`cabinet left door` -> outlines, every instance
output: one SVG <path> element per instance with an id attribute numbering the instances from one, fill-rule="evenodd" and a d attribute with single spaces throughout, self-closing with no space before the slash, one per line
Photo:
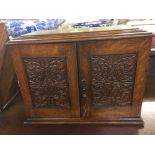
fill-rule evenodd
<path id="1" fill-rule="evenodd" d="M 69 118 L 80 118 L 79 90 L 78 85 L 77 59 L 76 52 L 76 44 L 72 43 L 56 43 L 54 44 L 42 44 L 20 45 L 10 45 L 9 48 L 12 54 L 13 61 L 19 82 L 20 87 L 21 91 L 24 101 L 26 113 L 28 118 L 51 118 L 56 119 L 56 118 L 60 119 Z"/>

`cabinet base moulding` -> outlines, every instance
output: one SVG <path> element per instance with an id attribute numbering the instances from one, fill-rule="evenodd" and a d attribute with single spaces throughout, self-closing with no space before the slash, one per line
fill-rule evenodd
<path id="1" fill-rule="evenodd" d="M 61 119 L 45 118 L 40 118 L 28 119 L 23 123 L 26 124 L 95 124 L 112 125 L 139 125 L 143 126 L 144 124 L 143 120 L 140 116 L 139 118 L 133 118 L 113 119 L 114 120 L 110 119 L 100 120 L 94 119 L 92 120 L 88 119 L 90 120 L 84 119 Z"/>

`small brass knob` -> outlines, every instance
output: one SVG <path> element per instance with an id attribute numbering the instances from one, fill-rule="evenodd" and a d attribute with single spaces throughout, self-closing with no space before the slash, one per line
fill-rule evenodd
<path id="1" fill-rule="evenodd" d="M 81 93 L 83 98 L 87 97 L 87 83 L 85 79 L 82 79 L 81 82 Z"/>

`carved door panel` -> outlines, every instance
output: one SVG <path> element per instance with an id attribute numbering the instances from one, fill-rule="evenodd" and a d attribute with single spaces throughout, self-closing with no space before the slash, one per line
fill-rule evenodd
<path id="1" fill-rule="evenodd" d="M 79 118 L 80 116 L 79 94 L 78 81 L 77 68 L 76 45 L 69 43 L 63 44 L 46 44 L 28 45 L 24 45 L 12 46 L 11 49 L 16 70 L 25 104 L 27 115 L 31 118 L 35 117 L 41 118 L 39 117 L 50 118 Z"/>
<path id="2" fill-rule="evenodd" d="M 124 117 L 138 117 L 140 110 L 140 105 L 142 101 L 142 95 L 144 91 L 144 86 L 145 74 L 147 66 L 148 60 L 148 52 L 150 52 L 146 50 L 146 46 L 149 50 L 149 45 L 145 39 L 141 38 L 134 38 L 130 39 L 113 40 L 97 41 L 91 41 L 83 43 L 79 43 L 79 60 L 80 72 L 81 88 L 80 86 L 81 94 L 81 105 L 82 117 L 100 118 L 104 118 L 108 119 Z M 136 76 L 136 72 L 139 72 L 138 76 Z"/>

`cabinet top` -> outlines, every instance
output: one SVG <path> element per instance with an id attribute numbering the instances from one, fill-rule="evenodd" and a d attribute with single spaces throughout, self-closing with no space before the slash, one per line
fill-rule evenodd
<path id="1" fill-rule="evenodd" d="M 142 30 L 135 28 L 131 29 L 127 29 L 109 30 L 105 30 L 99 31 L 101 30 L 93 31 L 87 31 L 69 32 L 65 32 L 65 31 L 61 33 L 51 32 L 53 33 L 44 33 L 40 34 L 26 35 L 12 40 L 8 41 L 7 45 L 16 44 L 22 44 L 47 43 L 66 42 L 85 41 L 95 40 L 114 39 L 122 38 L 143 37 L 151 37 L 152 35 L 152 33 Z"/>

